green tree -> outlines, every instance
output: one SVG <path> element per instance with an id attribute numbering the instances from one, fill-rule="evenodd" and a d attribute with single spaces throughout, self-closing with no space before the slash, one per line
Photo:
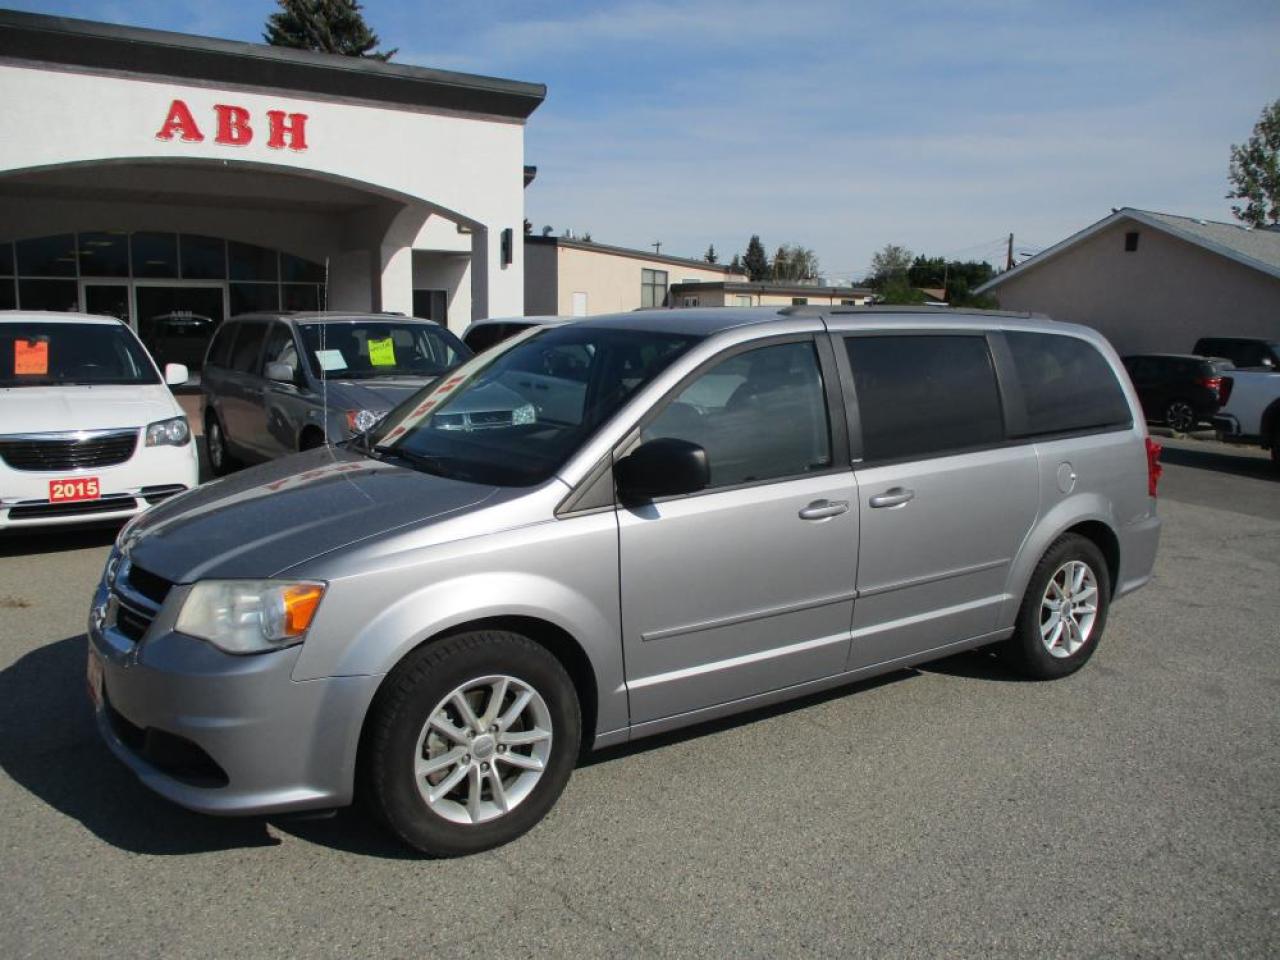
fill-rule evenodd
<path id="1" fill-rule="evenodd" d="M 797 244 L 782 244 L 775 253 L 771 266 L 771 274 L 773 279 L 780 282 L 793 282 L 813 280 L 818 276 L 818 259 L 813 250 Z"/>
<path id="2" fill-rule="evenodd" d="M 749 241 L 743 261 L 748 277 L 752 281 L 762 281 L 768 278 L 770 271 L 770 265 L 767 255 L 758 235 L 752 235 Z"/>
<path id="3" fill-rule="evenodd" d="M 895 244 L 888 244 L 873 255 L 870 266 L 870 273 L 868 280 L 871 286 L 878 290 L 884 290 L 891 281 L 900 280 L 906 285 L 907 275 L 913 263 L 913 256 L 910 250 Z"/>
<path id="4" fill-rule="evenodd" d="M 713 243 L 709 245 L 709 246 L 703 258 L 707 263 L 714 264 L 718 263 L 718 257 Z"/>
<path id="5" fill-rule="evenodd" d="M 1239 219 L 1255 227 L 1280 224 L 1280 99 L 1264 108 L 1249 140 L 1244 145 L 1231 145 L 1229 180 L 1233 188 L 1226 198 L 1247 201 L 1242 205 L 1232 205 L 1232 212 Z"/>
<path id="6" fill-rule="evenodd" d="M 907 279 L 905 273 L 898 273 L 888 276 L 879 290 L 874 302 L 885 304 L 896 305 L 910 305 L 923 303 L 925 299 L 924 293 L 919 289 L 911 285 Z"/>
<path id="7" fill-rule="evenodd" d="M 745 269 L 742 264 L 742 259 L 739 254 L 735 253 L 731 262 L 729 265 L 729 270 L 735 273 L 745 273 Z"/>
<path id="8" fill-rule="evenodd" d="M 380 41 L 365 22 L 359 0 L 276 0 L 280 9 L 269 16 L 263 37 L 270 45 L 388 61 L 398 50 L 376 51 Z"/>

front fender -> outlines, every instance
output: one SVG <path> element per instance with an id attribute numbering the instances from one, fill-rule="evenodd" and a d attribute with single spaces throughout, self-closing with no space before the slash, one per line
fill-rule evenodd
<path id="1" fill-rule="evenodd" d="M 425 563 L 398 565 L 330 580 L 330 588 L 293 674 L 296 680 L 389 673 L 407 654 L 425 641 L 470 622 L 497 617 L 527 617 L 549 623 L 576 640 L 593 668 L 598 698 L 597 731 L 617 730 L 628 724 L 619 616 L 616 520 L 611 512 L 564 520 L 486 538 L 484 545 L 459 543 Z"/>

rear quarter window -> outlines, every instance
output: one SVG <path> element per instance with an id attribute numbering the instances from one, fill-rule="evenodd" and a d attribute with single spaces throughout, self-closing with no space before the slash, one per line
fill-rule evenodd
<path id="1" fill-rule="evenodd" d="M 1004 336 L 1011 352 L 1016 375 L 1025 404 L 1026 423 L 1015 435 L 1030 436 L 1096 430 L 1126 428 L 1132 425 L 1132 416 L 1126 396 L 1110 365 L 1098 350 L 1086 340 L 1062 335 L 1008 331 Z"/>

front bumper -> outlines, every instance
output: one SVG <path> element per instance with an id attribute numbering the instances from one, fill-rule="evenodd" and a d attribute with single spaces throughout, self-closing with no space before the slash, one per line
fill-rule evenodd
<path id="1" fill-rule="evenodd" d="M 294 681 L 291 674 L 302 647 L 251 656 L 227 655 L 209 644 L 173 631 L 172 624 L 187 589 L 177 586 L 141 639 L 136 644 L 114 626 L 116 599 L 101 585 L 95 595 L 89 626 L 90 677 L 100 670 L 100 698 L 94 705 L 99 730 L 111 750 L 152 790 L 189 809 L 209 814 L 260 814 L 336 807 L 351 803 L 360 726 L 381 677 L 363 676 Z"/>
<path id="2" fill-rule="evenodd" d="M 93 523 L 126 519 L 165 499 L 194 488 L 198 485 L 198 459 L 195 442 L 191 441 L 182 446 L 139 447 L 130 459 L 118 465 L 65 471 L 17 470 L 0 461 L 0 530 Z M 49 501 L 50 481 L 82 478 L 93 477 L 99 480 L 100 498 L 93 500 L 53 503 Z"/>

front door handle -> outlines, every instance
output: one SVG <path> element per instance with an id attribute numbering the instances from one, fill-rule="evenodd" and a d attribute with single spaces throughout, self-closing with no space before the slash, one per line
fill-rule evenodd
<path id="1" fill-rule="evenodd" d="M 889 508 L 901 506 L 913 499 L 916 493 L 912 490 L 900 487 L 895 487 L 883 494 L 871 497 L 869 503 L 872 508 Z"/>
<path id="2" fill-rule="evenodd" d="M 849 507 L 848 501 L 829 501 L 824 499 L 815 501 L 799 511 L 799 517 L 806 520 L 822 520 L 837 516 L 848 511 Z"/>

